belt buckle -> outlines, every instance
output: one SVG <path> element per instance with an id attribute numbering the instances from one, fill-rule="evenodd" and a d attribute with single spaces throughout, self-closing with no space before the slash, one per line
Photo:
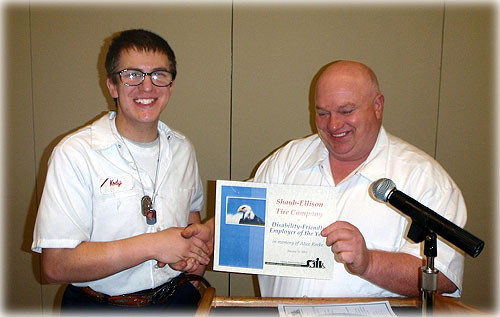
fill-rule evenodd
<path id="1" fill-rule="evenodd" d="M 162 287 L 152 294 L 152 303 L 155 304 L 163 302 L 165 300 L 172 295 L 175 291 L 177 287 L 177 284 L 175 279 L 171 279 L 173 280 L 169 282 L 163 287 Z"/>

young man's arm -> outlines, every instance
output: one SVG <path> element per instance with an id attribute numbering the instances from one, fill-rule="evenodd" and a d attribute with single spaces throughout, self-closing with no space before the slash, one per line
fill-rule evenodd
<path id="1" fill-rule="evenodd" d="M 182 228 L 170 228 L 163 231 L 143 234 L 129 238 L 110 242 L 83 242 L 75 248 L 44 248 L 42 254 L 42 267 L 47 280 L 52 283 L 66 283 L 90 281 L 106 277 L 140 264 L 148 260 L 154 260 L 165 263 L 172 263 L 191 258 L 204 265 L 208 264 L 210 260 L 210 250 L 203 240 L 194 237 L 187 239 L 181 236 Z"/>

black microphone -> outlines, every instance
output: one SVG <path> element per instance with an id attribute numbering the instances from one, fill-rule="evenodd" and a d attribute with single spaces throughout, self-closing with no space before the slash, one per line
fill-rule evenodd
<path id="1" fill-rule="evenodd" d="M 473 257 L 477 257 L 484 247 L 484 242 L 460 227 L 433 211 L 397 189 L 395 184 L 391 179 L 383 178 L 372 183 L 372 194 L 378 201 L 388 203 L 411 218 L 413 222 L 437 234 Z"/>

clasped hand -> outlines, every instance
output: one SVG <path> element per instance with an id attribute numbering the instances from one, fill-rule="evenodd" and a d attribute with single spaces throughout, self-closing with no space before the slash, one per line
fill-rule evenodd
<path id="1" fill-rule="evenodd" d="M 183 271 L 191 273 L 197 270 L 202 265 L 207 265 L 210 261 L 210 257 L 213 251 L 213 235 L 209 227 L 203 224 L 192 224 L 184 228 L 171 228 L 165 231 L 171 230 L 176 242 L 174 244 L 174 254 L 178 257 L 171 257 L 166 261 L 158 260 L 158 267 L 164 267 L 167 262 L 171 268 L 178 271 Z"/>
<path id="2" fill-rule="evenodd" d="M 164 267 L 167 262 L 174 270 L 182 270 L 190 272 L 194 271 L 201 265 L 207 265 L 210 260 L 210 256 L 213 248 L 208 243 L 208 239 L 201 234 L 197 236 L 196 234 L 188 235 L 184 232 L 186 228 L 175 227 L 156 233 L 161 238 L 158 240 L 168 242 L 166 243 L 159 242 L 156 244 L 169 245 L 168 249 L 160 249 L 156 258 L 158 262 L 158 267 Z M 189 233 L 190 229 L 186 232 Z"/>

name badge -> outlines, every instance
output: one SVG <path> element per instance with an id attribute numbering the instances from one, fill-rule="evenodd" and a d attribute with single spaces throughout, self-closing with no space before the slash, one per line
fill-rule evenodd
<path id="1" fill-rule="evenodd" d="M 99 182 L 100 186 L 100 190 L 101 194 L 110 194 L 129 190 L 133 188 L 133 180 L 132 176 L 128 174 L 116 176 L 101 177 Z"/>

